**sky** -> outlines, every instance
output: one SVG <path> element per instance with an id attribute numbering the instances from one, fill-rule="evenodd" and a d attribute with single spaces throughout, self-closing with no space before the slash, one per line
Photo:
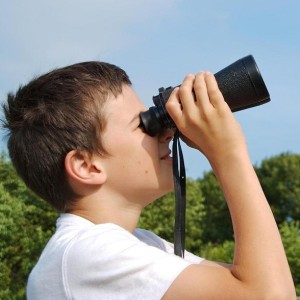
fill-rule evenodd
<path id="1" fill-rule="evenodd" d="M 118 65 L 129 74 L 135 90 L 147 106 L 152 106 L 152 96 L 157 94 L 158 88 L 179 85 L 186 74 L 206 70 L 215 73 L 237 60 L 250 54 L 254 56 L 271 97 L 271 103 L 234 113 L 242 127 L 247 140 L 250 156 L 253 164 L 258 166 L 265 159 L 287 152 L 300 154 L 299 130 L 300 126 L 300 98 L 299 94 L 300 80 L 300 0 L 267 0 L 261 1 L 225 0 L 117 0 L 42 0 L 11 1 L 0 0 L 0 102 L 6 101 L 7 92 L 15 92 L 20 84 L 25 84 L 32 78 L 55 68 L 83 61 L 100 60 Z M 187 176 L 196 179 L 211 169 L 204 155 L 183 145 Z M 0 151 L 6 149 L 5 133 L 1 131 Z"/>

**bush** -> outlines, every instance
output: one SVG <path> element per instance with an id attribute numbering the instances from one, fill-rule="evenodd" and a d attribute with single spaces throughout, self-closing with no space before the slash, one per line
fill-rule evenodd
<path id="1" fill-rule="evenodd" d="M 300 267 L 300 221 L 295 221 L 290 223 L 286 222 L 280 226 L 280 232 L 286 253 L 291 270 L 293 277 L 294 282 L 296 287 L 297 295 L 300 295 L 300 271 L 299 273 Z"/>
<path id="2" fill-rule="evenodd" d="M 36 262 L 43 248 L 50 237 L 53 234 L 55 222 L 57 215 L 49 206 L 30 192 L 16 175 L 10 164 L 3 155 L 0 161 L 0 177 L 1 181 L 0 186 L 0 258 L 1 262 L 0 271 L 0 299 L 5 300 L 10 300 L 25 299 L 25 289 L 28 276 L 32 268 Z"/>

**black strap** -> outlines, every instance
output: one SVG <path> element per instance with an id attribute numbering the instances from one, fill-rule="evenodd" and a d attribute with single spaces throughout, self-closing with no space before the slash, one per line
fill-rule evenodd
<path id="1" fill-rule="evenodd" d="M 186 176 L 185 169 L 184 160 L 179 138 L 179 132 L 178 129 L 175 133 L 173 140 L 172 152 L 173 154 L 173 177 L 174 181 L 175 201 L 175 217 L 174 240 L 174 253 L 180 257 L 184 258 L 185 241 L 185 226 L 186 204 Z M 178 158 L 179 160 L 179 169 L 178 166 Z"/>

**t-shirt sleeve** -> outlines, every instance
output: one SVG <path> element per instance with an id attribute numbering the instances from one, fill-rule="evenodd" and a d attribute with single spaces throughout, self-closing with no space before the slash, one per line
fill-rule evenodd
<path id="1" fill-rule="evenodd" d="M 161 299 L 176 277 L 188 266 L 193 262 L 188 261 L 143 242 L 125 230 L 121 230 L 116 227 L 103 230 L 99 233 L 96 225 L 94 230 L 90 230 L 82 234 L 67 248 L 65 252 L 62 266 L 63 270 L 63 277 L 65 289 L 69 299 L 150 299 Z"/>

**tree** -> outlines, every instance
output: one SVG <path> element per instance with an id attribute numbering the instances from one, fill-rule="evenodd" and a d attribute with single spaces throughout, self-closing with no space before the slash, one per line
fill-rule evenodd
<path id="1" fill-rule="evenodd" d="M 203 242 L 206 243 L 210 242 L 214 244 L 218 244 L 223 242 L 227 240 L 233 240 L 233 230 L 229 210 L 222 191 L 218 182 L 213 172 L 211 171 L 204 174 L 203 178 L 199 180 L 200 188 L 201 188 L 204 200 L 203 202 L 205 211 L 202 220 L 201 226 L 203 229 Z"/>
<path id="2" fill-rule="evenodd" d="M 274 214 L 277 223 L 280 224 L 288 220 L 300 220 L 300 155 L 284 153 L 280 155 L 264 160 L 259 168 L 256 168 L 257 173 L 264 191 Z"/>
<path id="3" fill-rule="evenodd" d="M 285 221 L 280 227 L 280 232 L 285 250 L 291 270 L 293 277 L 294 282 L 296 287 L 297 295 L 300 295 L 300 272 L 299 274 L 300 266 L 300 221 L 293 221 L 289 223 Z"/>
<path id="4" fill-rule="evenodd" d="M 50 208 L 49 206 L 27 189 L 23 183 L 17 176 L 10 162 L 6 158 L 3 154 L 0 159 L 0 257 L 1 261 L 0 274 L 0 299 L 6 300 L 25 299 L 25 291 L 26 283 L 29 273 L 36 262 L 41 252 L 47 241 L 53 233 L 57 213 Z"/>
<path id="5" fill-rule="evenodd" d="M 210 260 L 225 263 L 232 264 L 233 262 L 234 248 L 234 242 L 232 241 L 224 241 L 223 243 L 219 244 L 214 244 L 210 242 L 206 244 L 203 246 L 199 255 L 204 258 Z"/>

